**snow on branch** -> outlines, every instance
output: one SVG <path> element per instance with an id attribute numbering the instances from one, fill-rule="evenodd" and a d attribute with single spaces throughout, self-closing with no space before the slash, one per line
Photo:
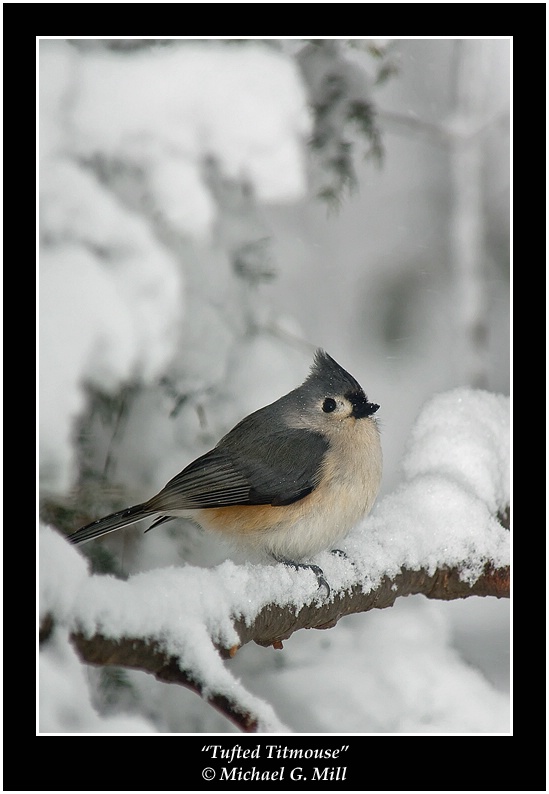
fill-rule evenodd
<path id="1" fill-rule="evenodd" d="M 386 577 L 377 589 L 365 594 L 359 585 L 344 593 L 338 593 L 334 599 L 319 606 L 315 603 L 305 605 L 296 613 L 291 606 L 268 605 L 261 610 L 251 625 L 242 619 L 233 621 L 241 646 L 252 640 L 258 644 L 283 649 L 282 641 L 301 628 L 329 629 L 335 626 L 340 618 L 349 614 L 392 606 L 397 597 L 421 593 L 429 598 L 448 600 L 476 595 L 481 596 L 509 597 L 510 573 L 508 566 L 496 569 L 488 563 L 482 575 L 472 584 L 462 581 L 458 569 L 441 569 L 430 575 L 425 571 L 403 571 L 393 581 Z M 144 671 L 153 674 L 158 681 L 182 685 L 196 692 L 245 732 L 257 732 L 261 723 L 261 716 L 248 708 L 232 694 L 217 691 L 196 676 L 196 671 L 182 670 L 180 657 L 165 650 L 160 631 L 158 637 L 127 637 L 113 638 L 97 633 L 90 637 L 79 631 L 74 631 L 70 638 L 82 661 L 96 665 L 112 665 Z M 239 646 L 214 646 L 223 658 L 233 658 Z"/>
<path id="2" fill-rule="evenodd" d="M 284 729 L 269 705 L 247 692 L 231 673 L 229 660 L 247 641 L 282 648 L 282 641 L 301 628 L 332 628 L 343 615 L 391 606 L 397 597 L 418 594 L 445 600 L 473 596 L 509 597 L 509 399 L 486 392 L 460 389 L 436 397 L 424 408 L 413 429 L 408 451 L 403 462 L 404 483 L 380 502 L 376 510 L 347 537 L 344 556 L 324 553 L 315 558 L 331 587 L 330 597 L 319 586 L 313 571 L 295 570 L 282 565 L 237 565 L 228 560 L 214 569 L 170 567 L 138 574 L 125 581 L 109 576 L 89 575 L 83 556 L 60 535 L 46 526 L 41 530 L 41 619 L 65 628 L 83 660 L 92 664 L 124 666 L 149 671 L 161 680 L 182 684 L 195 690 L 245 731 L 279 732 Z"/>

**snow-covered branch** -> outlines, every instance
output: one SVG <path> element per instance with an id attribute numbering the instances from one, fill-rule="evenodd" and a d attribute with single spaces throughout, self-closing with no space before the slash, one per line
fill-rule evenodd
<path id="1" fill-rule="evenodd" d="M 238 642 L 231 644 L 235 637 L 222 640 L 213 631 L 202 647 L 203 653 L 231 659 L 241 647 L 252 640 L 259 645 L 283 649 L 282 641 L 287 639 L 298 629 L 307 628 L 326 629 L 334 627 L 342 616 L 392 606 L 398 597 L 419 594 L 435 599 L 449 600 L 471 596 L 510 597 L 510 566 L 497 567 L 487 562 L 482 573 L 474 582 L 465 581 L 459 568 L 441 568 L 431 573 L 423 569 L 415 571 L 403 569 L 394 578 L 384 577 L 379 586 L 365 593 L 360 581 L 325 600 L 313 598 L 297 610 L 294 603 L 283 604 L 269 603 L 262 607 L 253 618 L 229 616 Z M 174 652 L 167 647 L 163 622 L 159 620 L 156 631 L 140 637 L 132 630 L 133 612 L 140 607 L 131 599 L 123 599 L 131 612 L 121 617 L 118 637 L 110 636 L 107 630 L 88 635 L 85 630 L 74 629 L 69 637 L 83 662 L 95 665 L 111 665 L 140 670 L 153 674 L 159 681 L 182 685 L 196 692 L 245 732 L 259 731 L 263 722 L 262 714 L 241 699 L 244 693 L 227 690 L 225 679 L 220 687 L 203 672 L 210 666 L 188 669 L 187 654 Z M 43 621 L 44 639 L 49 636 L 54 627 L 50 612 Z M 187 591 L 186 571 L 182 569 L 180 577 L 181 592 Z M 193 643 L 193 632 L 187 637 L 184 630 L 180 639 L 183 649 L 187 642 Z M 208 589 L 208 571 L 203 571 L 203 589 Z M 256 569 L 254 576 L 261 580 L 261 569 Z M 149 597 L 154 603 L 154 594 L 151 590 Z M 212 666 L 218 668 L 219 661 Z"/>
<path id="2" fill-rule="evenodd" d="M 440 569 L 431 574 L 424 570 L 416 571 L 404 570 L 392 580 L 386 576 L 378 588 L 365 594 L 358 583 L 346 592 L 338 592 L 331 601 L 309 603 L 296 612 L 292 606 L 269 604 L 262 608 L 252 623 L 242 619 L 232 621 L 241 646 L 252 640 L 258 644 L 283 649 L 282 641 L 301 628 L 329 629 L 335 626 L 341 617 L 355 613 L 392 606 L 398 597 L 417 594 L 436 599 L 449 600 L 471 596 L 510 597 L 510 567 L 496 568 L 487 564 L 482 575 L 473 583 L 463 582 L 458 569 Z M 162 632 L 148 638 L 124 636 L 113 638 L 97 633 L 90 637 L 80 631 L 72 631 L 70 638 L 82 661 L 95 665 L 112 665 L 145 671 L 160 681 L 184 686 L 196 692 L 245 732 L 256 732 L 261 722 L 260 716 L 244 706 L 237 698 L 224 692 L 218 692 L 197 676 L 195 671 L 184 669 L 180 656 L 166 652 L 163 643 Z M 230 647 L 217 646 L 216 650 L 226 659 L 232 658 L 238 650 L 238 645 Z M 44 623 L 47 635 L 53 628 L 50 616 Z"/>

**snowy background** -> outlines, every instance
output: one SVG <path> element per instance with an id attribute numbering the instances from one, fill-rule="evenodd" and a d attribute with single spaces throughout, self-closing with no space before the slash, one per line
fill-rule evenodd
<path id="1" fill-rule="evenodd" d="M 68 641 L 68 627 L 127 629 L 124 601 L 132 593 L 133 631 L 146 633 L 148 621 L 164 617 L 166 638 L 177 643 L 178 592 L 191 632 L 210 607 L 194 595 L 205 582 L 230 610 L 230 584 L 258 607 L 257 576 L 273 599 L 314 597 L 314 586 L 283 570 L 223 562 L 232 551 L 179 521 L 143 536 L 140 524 L 76 549 L 59 536 L 107 512 L 147 499 L 247 413 L 281 396 L 306 378 L 315 347 L 323 347 L 359 380 L 379 409 L 385 463 L 382 489 L 375 511 L 348 540 L 370 564 L 369 573 L 402 563 L 431 565 L 468 551 L 505 563 L 508 540 L 489 518 L 508 501 L 509 285 L 509 41 L 399 40 L 374 42 L 223 41 L 121 42 L 41 40 L 39 47 L 40 329 L 40 614 L 52 613 L 57 625 L 40 652 L 39 731 L 48 733 L 229 732 L 236 729 L 194 694 L 141 673 L 82 666 Z M 509 601 L 492 599 L 432 602 L 419 596 L 397 600 L 393 609 L 346 617 L 332 631 L 295 633 L 280 651 L 249 645 L 211 674 L 241 687 L 271 731 L 377 733 L 500 733 L 509 731 Z M 361 108 L 372 102 L 377 111 L 384 158 L 362 157 L 373 141 L 344 120 L 348 99 Z M 451 478 L 431 489 L 433 522 L 403 522 L 407 498 L 413 507 L 426 504 L 412 489 L 443 474 Z M 160 598 L 158 611 L 138 608 L 144 586 Z M 345 565 L 331 560 L 330 581 L 345 586 Z M 432 423 L 447 446 L 441 450 L 428 433 Z M 230 631 L 223 613 L 215 631 Z M 196 656 L 206 646 L 197 635 Z"/>

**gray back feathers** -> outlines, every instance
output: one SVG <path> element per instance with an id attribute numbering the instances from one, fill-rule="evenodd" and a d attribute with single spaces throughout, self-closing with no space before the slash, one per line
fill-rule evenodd
<path id="1" fill-rule="evenodd" d="M 324 351 L 318 349 L 310 373 L 303 384 L 286 395 L 247 416 L 219 441 L 215 448 L 195 461 L 170 481 L 157 497 L 164 510 L 176 504 L 191 508 L 252 504 L 284 505 L 299 500 L 312 491 L 319 481 L 324 457 L 329 447 L 328 439 L 310 424 L 310 416 L 319 414 L 318 401 L 329 395 L 364 394 L 358 382 Z M 304 422 L 296 425 L 296 417 L 300 417 Z"/>

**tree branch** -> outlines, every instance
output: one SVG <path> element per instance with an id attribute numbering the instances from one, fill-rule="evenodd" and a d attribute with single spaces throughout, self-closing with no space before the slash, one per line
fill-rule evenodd
<path id="1" fill-rule="evenodd" d="M 460 579 L 460 570 L 443 568 L 430 575 L 424 570 L 414 571 L 404 569 L 393 579 L 385 577 L 379 587 L 367 593 L 363 592 L 360 584 L 355 585 L 350 591 L 336 594 L 333 601 L 319 606 L 312 604 L 306 605 L 296 614 L 288 607 L 269 605 L 261 609 L 252 625 L 246 625 L 244 621 L 236 620 L 234 624 L 243 645 L 252 640 L 260 645 L 280 647 L 283 640 L 288 639 L 294 631 L 303 628 L 325 629 L 334 627 L 340 618 L 350 614 L 391 607 L 398 597 L 420 594 L 432 599 L 451 600 L 473 596 L 510 597 L 510 571 L 508 567 L 495 569 L 491 564 L 487 564 L 482 575 L 471 585 Z"/>
<path id="2" fill-rule="evenodd" d="M 90 638 L 79 632 L 73 632 L 70 638 L 82 661 L 99 666 L 113 665 L 142 671 L 153 674 L 156 679 L 163 682 L 182 685 L 197 693 L 244 732 L 255 732 L 259 726 L 257 717 L 245 710 L 239 702 L 219 693 L 204 694 L 205 686 L 194 679 L 191 674 L 181 669 L 177 657 L 168 655 L 157 640 L 147 640 L 125 637 L 117 641 L 97 633 Z"/>
<path id="3" fill-rule="evenodd" d="M 213 644 L 224 659 L 232 658 L 239 648 L 252 640 L 260 645 L 282 649 L 282 642 L 299 629 L 308 628 L 325 629 L 334 627 L 342 616 L 392 606 L 398 597 L 422 593 L 428 598 L 447 600 L 477 596 L 510 597 L 510 567 L 496 568 L 487 563 L 482 574 L 472 585 L 460 579 L 459 568 L 442 568 L 431 574 L 424 570 L 414 571 L 404 569 L 393 579 L 386 577 L 377 588 L 365 594 L 358 583 L 348 591 L 335 593 L 333 601 L 321 605 L 309 604 L 296 611 L 290 606 L 268 605 L 261 610 L 251 624 L 247 626 L 243 619 L 234 618 L 234 626 L 240 639 L 240 645 L 228 648 Z M 181 669 L 179 658 L 164 651 L 159 637 L 139 638 L 125 637 L 115 640 L 98 633 L 90 638 L 75 630 L 71 635 L 71 641 L 83 661 L 95 665 L 114 665 L 152 673 L 160 681 L 182 685 L 196 692 L 245 732 L 255 732 L 258 728 L 258 717 L 246 709 L 238 701 L 218 692 L 212 692 L 210 687 L 196 679 L 191 672 Z"/>

